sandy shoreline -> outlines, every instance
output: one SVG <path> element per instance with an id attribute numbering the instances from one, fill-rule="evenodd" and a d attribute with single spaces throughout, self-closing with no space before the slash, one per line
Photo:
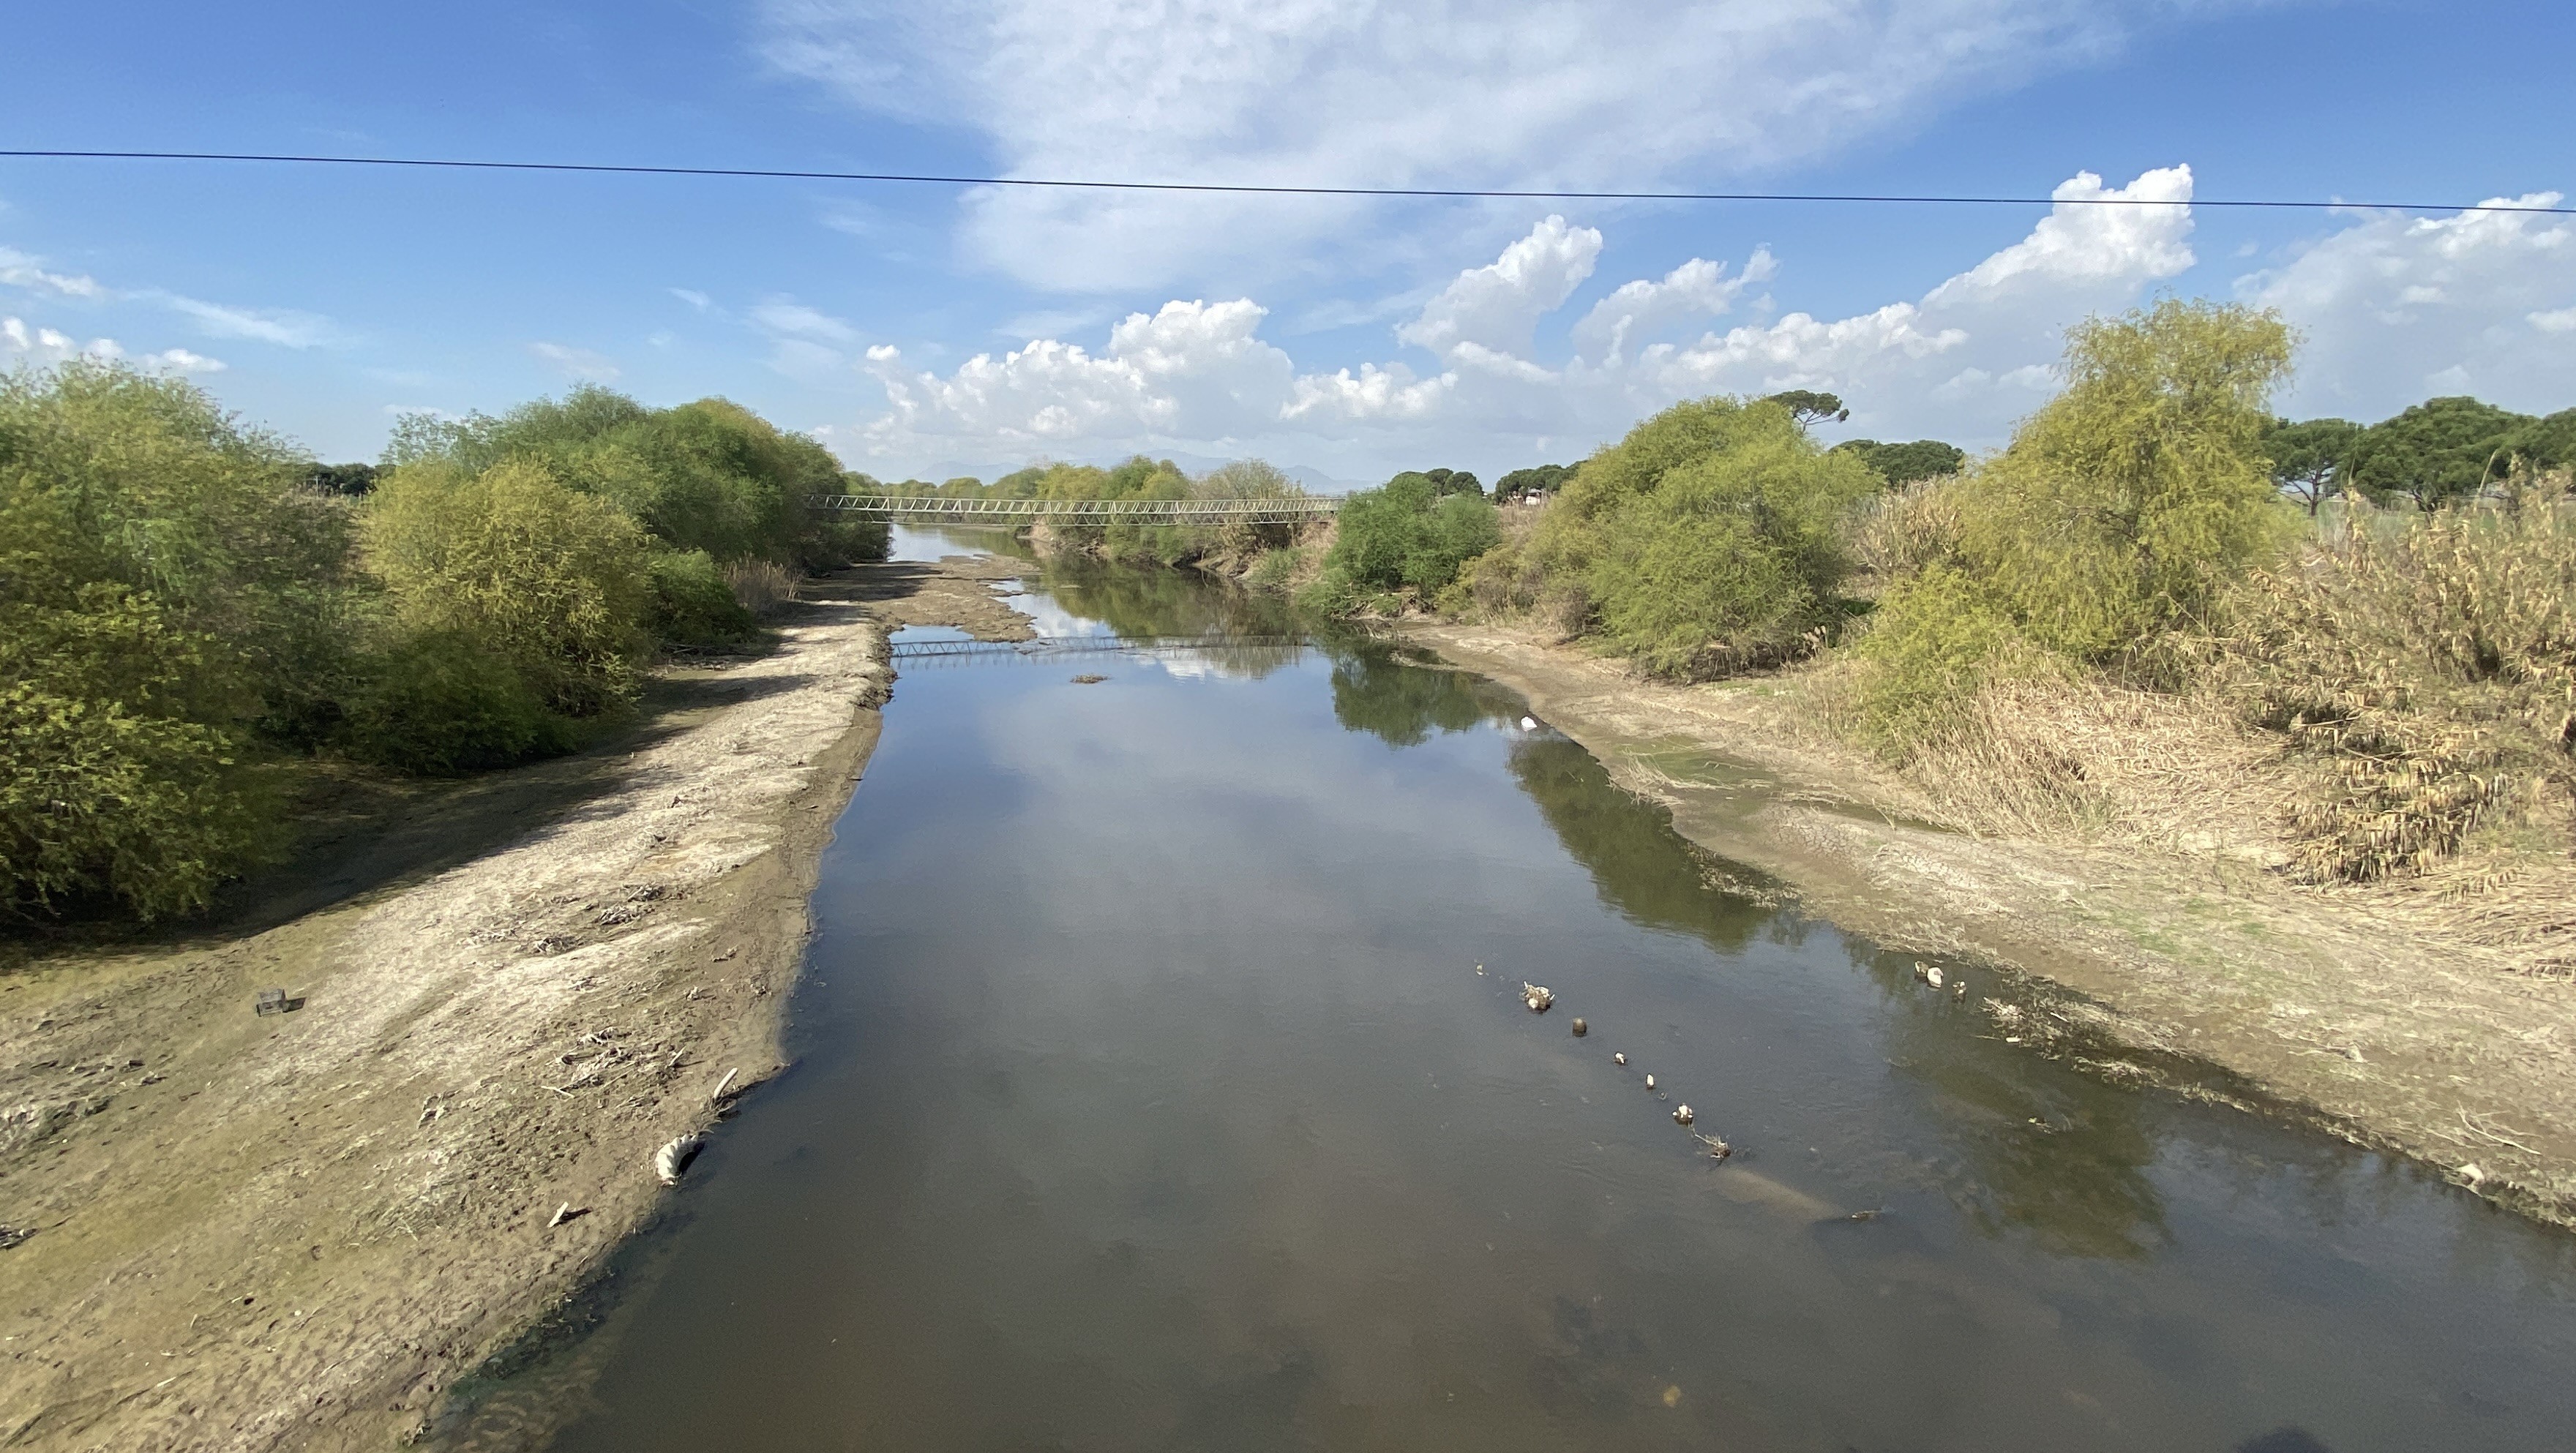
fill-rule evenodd
<path id="1" fill-rule="evenodd" d="M 0 978 L 0 1222 L 34 1233 L 0 1256 L 0 1448 L 320 1449 L 385 1447 L 453 1415 L 448 1389 L 584 1285 L 664 1201 L 647 1161 L 664 1139 L 711 1124 L 726 1073 L 729 1099 L 777 1072 L 781 1002 L 801 963 L 819 854 L 874 745 L 887 692 L 886 627 L 933 621 L 1008 633 L 1015 620 L 985 586 L 1014 572 L 963 560 L 947 566 L 867 566 L 811 592 L 769 654 L 687 672 L 687 689 L 622 748 L 479 779 L 346 850 L 353 862 L 444 837 L 473 845 L 256 932 L 211 929 L 177 946 L 70 955 Z M 295 1013 L 254 1016 L 255 991 L 275 985 L 304 1000 Z"/>
<path id="2" fill-rule="evenodd" d="M 2132 843 L 2079 848 L 1969 837 L 1909 821 L 1912 793 L 1856 761 L 1823 759 L 1768 729 L 1758 693 L 1737 686 L 1670 687 L 1636 679 L 1614 663 L 1498 628 L 1408 622 L 1402 635 L 1522 693 L 1551 725 L 1586 746 L 1623 786 L 1670 805 L 1677 830 L 1713 853 L 1778 876 L 1818 915 L 1892 947 L 1990 965 L 1975 992 L 1999 999 L 1993 1031 L 2131 1083 L 2155 1083 L 2304 1120 L 2365 1146 L 2407 1156 L 2503 1205 L 2542 1220 L 2576 1227 L 2576 982 L 2518 974 L 2501 953 L 2377 919 L 2351 898 L 2300 891 L 2245 863 L 2142 851 Z M 1675 767 L 1675 754 L 1718 753 L 1750 769 L 1740 781 Z"/>

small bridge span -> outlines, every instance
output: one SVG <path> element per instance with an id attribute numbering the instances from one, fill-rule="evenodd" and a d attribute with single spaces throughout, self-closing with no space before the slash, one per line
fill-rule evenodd
<path id="1" fill-rule="evenodd" d="M 976 661 L 1035 661 L 1070 656 L 1246 651 L 1279 652 L 1301 650 L 1308 642 L 1300 635 L 1235 635 L 1150 636 L 1116 635 L 1042 637 L 1013 641 L 985 641 L 945 639 L 892 641 L 891 656 L 897 662 L 966 663 Z"/>
<path id="2" fill-rule="evenodd" d="M 1118 523 L 1161 524 L 1302 523 L 1333 518 L 1342 500 L 1334 496 L 1255 498 L 1056 500 L 966 497 L 955 498 L 848 494 L 815 497 L 813 503 L 819 508 L 879 518 L 908 518 L 967 524 L 1016 525 L 1026 523 L 1099 524 Z"/>

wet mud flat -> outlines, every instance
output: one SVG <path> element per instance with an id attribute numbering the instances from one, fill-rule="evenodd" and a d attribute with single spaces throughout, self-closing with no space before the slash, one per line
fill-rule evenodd
<path id="1" fill-rule="evenodd" d="M 2549 1449 L 2576 1420 L 2576 1256 L 2567 1237 L 2504 1213 L 2404 1161 L 2033 1052 L 1988 1004 L 2040 1014 L 2018 981 L 1972 956 L 1898 950 L 1818 914 L 1773 874 L 1701 849 L 1518 692 L 1358 641 L 1229 647 L 1278 634 L 1256 607 L 1118 573 L 1044 568 L 1023 605 L 1051 636 L 1083 625 L 1136 637 L 1209 633 L 1208 649 L 1085 661 L 1018 658 L 909 675 L 816 886 L 814 938 L 785 1039 L 796 1066 L 720 1133 L 593 1337 L 495 1391 L 451 1447 L 1303 1448 Z M 1524 981 L 1552 989 L 1546 1014 L 1526 1008 Z"/>

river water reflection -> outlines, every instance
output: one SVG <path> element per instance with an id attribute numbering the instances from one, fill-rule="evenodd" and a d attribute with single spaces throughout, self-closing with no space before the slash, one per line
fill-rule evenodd
<path id="1" fill-rule="evenodd" d="M 681 1219 L 603 1332 L 563 1450 L 1950 1449 L 2533 1449 L 2569 1447 L 2576 1409 L 2576 1259 L 2570 1244 L 2379 1159 L 2237 1114 L 2120 1089 L 2002 1042 L 1977 1003 L 1927 991 L 1900 957 L 1784 908 L 1759 878 L 1702 855 L 1494 684 L 1354 644 L 908 670 L 822 875 L 808 977 L 793 999 L 795 1069 L 721 1134 L 679 1195 Z M 1127 634 L 1276 633 L 1260 606 L 1165 573 L 1056 572 L 1031 607 Z M 1647 1071 L 1741 1153 L 1714 1164 L 1642 1085 Z M 1555 989 L 1553 1013 L 1520 1006 L 1523 978 Z"/>

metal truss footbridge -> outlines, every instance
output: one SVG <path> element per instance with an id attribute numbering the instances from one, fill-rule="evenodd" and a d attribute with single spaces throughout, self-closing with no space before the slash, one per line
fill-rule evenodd
<path id="1" fill-rule="evenodd" d="M 1141 524 L 1305 523 L 1333 518 L 1342 500 L 1335 497 L 1071 500 L 964 497 L 954 498 L 844 494 L 821 496 L 812 501 L 819 508 L 877 518 L 905 518 L 965 524 L 1017 525 L 1034 523 L 1069 524 L 1137 523 Z"/>

